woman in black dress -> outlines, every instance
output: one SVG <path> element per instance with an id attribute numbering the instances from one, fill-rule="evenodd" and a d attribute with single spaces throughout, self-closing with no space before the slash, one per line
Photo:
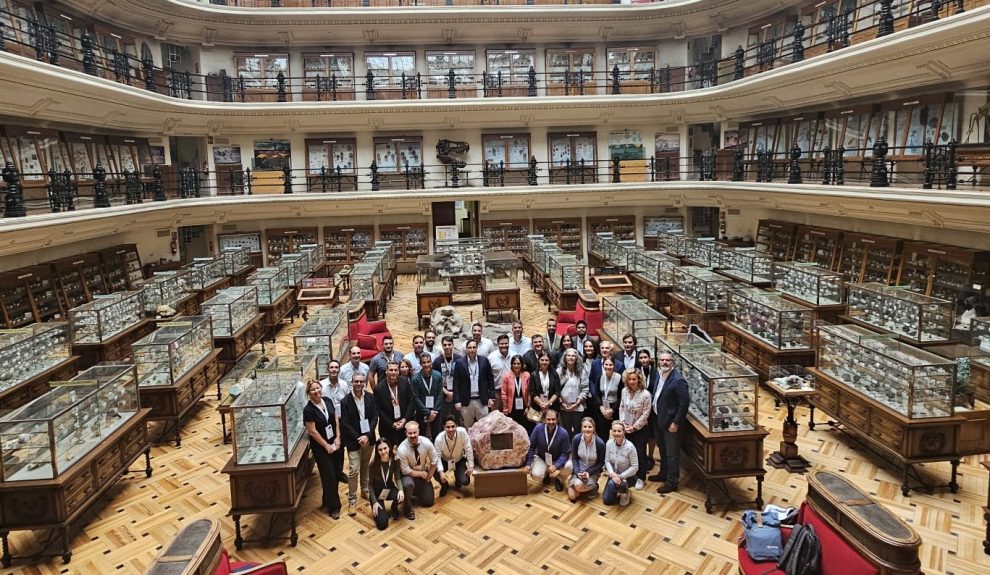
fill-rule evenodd
<path id="1" fill-rule="evenodd" d="M 331 400 L 322 396 L 322 386 L 317 380 L 309 380 L 307 384 L 307 394 L 309 399 L 303 411 L 303 419 L 320 477 L 322 488 L 322 508 L 328 511 L 331 518 L 339 520 L 341 505 L 338 489 L 338 480 L 332 455 L 341 449 L 339 426 L 339 417 Z"/>

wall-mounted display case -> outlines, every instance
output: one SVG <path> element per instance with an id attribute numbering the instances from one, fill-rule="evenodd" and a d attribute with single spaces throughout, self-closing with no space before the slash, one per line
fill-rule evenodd
<path id="1" fill-rule="evenodd" d="M 293 354 L 316 356 L 316 362 L 317 376 L 321 379 L 327 377 L 327 364 L 330 359 L 346 360 L 350 341 L 347 335 L 347 325 L 346 316 L 343 310 L 334 308 L 323 308 L 311 315 L 308 320 L 299 329 L 293 337 Z"/>
<path id="2" fill-rule="evenodd" d="M 990 316 L 984 316 L 971 319 L 971 329 L 972 345 L 978 347 L 983 350 L 990 352 Z"/>
<path id="3" fill-rule="evenodd" d="M 103 277 L 103 273 L 98 254 L 83 254 L 76 257 L 59 260 L 52 263 L 60 290 L 59 295 L 64 309 L 68 310 L 90 301 L 97 295 L 108 293 Z"/>
<path id="4" fill-rule="evenodd" d="M 270 229 L 265 231 L 266 243 L 267 266 L 272 267 L 278 266 L 283 254 L 299 252 L 299 245 L 317 243 L 317 228 L 280 228 L 278 229 Z"/>
<path id="5" fill-rule="evenodd" d="M 684 225 L 684 221 L 682 216 L 643 216 L 643 237 L 644 247 L 653 250 L 657 249 L 659 245 L 659 236 L 663 233 L 667 233 L 677 231 L 683 233 Z"/>
<path id="6" fill-rule="evenodd" d="M 956 367 L 954 362 L 855 325 L 819 325 L 818 330 L 818 349 L 817 368 L 828 376 L 884 405 L 899 414 L 910 419 L 945 417 L 953 415 Z"/>
<path id="7" fill-rule="evenodd" d="M 982 299 L 986 298 L 990 284 L 990 252 L 919 242 L 904 242 L 903 255 L 897 285 L 906 286 L 913 291 L 926 295 L 948 300 L 957 308 L 966 296 L 976 293 Z"/>
<path id="8" fill-rule="evenodd" d="M 36 321 L 36 313 L 28 286 L 28 280 L 32 278 L 34 274 L 19 270 L 11 272 L 0 274 L 0 321 L 3 328 L 8 329 L 18 328 Z M 56 293 L 52 292 L 53 298 Z"/>
<path id="9" fill-rule="evenodd" d="M 775 288 L 785 294 L 812 305 L 835 305 L 843 303 L 843 284 L 841 274 L 835 273 L 811 263 L 799 262 L 776 262 L 773 266 L 773 279 Z"/>
<path id="10" fill-rule="evenodd" d="M 429 238 L 426 224 L 408 224 L 402 225 L 380 226 L 380 239 L 392 242 L 394 247 L 394 255 L 397 261 L 408 264 L 414 264 L 418 255 L 429 254 Z"/>
<path id="11" fill-rule="evenodd" d="M 253 254 L 258 254 L 262 253 L 261 232 L 244 232 L 242 233 L 236 233 L 220 234 L 218 237 L 218 247 L 222 252 L 228 249 L 238 249 L 236 248 L 246 249 Z"/>
<path id="12" fill-rule="evenodd" d="M 750 368 L 734 358 L 712 346 L 700 346 L 684 345 L 676 348 L 668 345 L 662 340 L 658 340 L 663 346 L 663 350 L 672 354 L 676 365 L 687 380 L 690 401 L 688 411 L 708 432 L 749 431 L 756 430 L 758 425 L 758 375 Z"/>
<path id="13" fill-rule="evenodd" d="M 842 250 L 837 271 L 847 277 L 849 281 L 857 283 L 874 282 L 885 284 L 892 284 L 897 277 L 899 260 L 902 251 L 903 241 L 898 239 L 872 235 L 843 232 L 842 239 Z"/>
<path id="14" fill-rule="evenodd" d="M 952 303 L 946 300 L 922 295 L 901 287 L 890 286 L 874 283 L 848 284 L 848 316 L 855 320 L 897 334 L 909 342 L 918 343 L 947 342 L 951 337 L 953 318 Z"/>
<path id="15" fill-rule="evenodd" d="M 686 238 L 683 247 L 683 257 L 685 265 L 692 265 L 704 267 L 715 267 L 719 265 L 719 250 L 714 238 L 708 237 L 706 238 Z"/>
<path id="16" fill-rule="evenodd" d="M 30 325 L 25 328 L 0 333 L 0 394 L 66 361 L 71 357 L 70 334 L 70 325 L 65 322 L 49 322 Z"/>
<path id="17" fill-rule="evenodd" d="M 161 324 L 157 330 L 132 344 L 132 361 L 137 368 L 138 386 L 167 386 L 174 385 L 213 351 L 211 318 L 207 316 L 187 316 L 174 321 Z"/>
<path id="18" fill-rule="evenodd" d="M 717 311 L 722 311 L 726 309 L 726 299 L 727 290 L 733 286 L 733 281 L 706 268 L 691 266 L 678 266 L 673 269 L 673 279 L 674 293 L 706 312 Z"/>
<path id="19" fill-rule="evenodd" d="M 215 297 L 201 304 L 202 314 L 212 317 L 213 337 L 229 337 L 234 335 L 249 322 L 259 314 L 257 288 L 253 286 L 236 286 L 219 291 Z"/>
<path id="20" fill-rule="evenodd" d="M 801 225 L 797 229 L 793 259 L 802 262 L 812 262 L 825 269 L 834 269 L 839 259 L 842 243 L 842 234 L 840 230 Z"/>
<path id="21" fill-rule="evenodd" d="M 222 250 L 219 258 L 222 262 L 225 275 L 232 276 L 236 276 L 241 275 L 248 271 L 252 266 L 250 254 L 250 250 L 245 247 L 230 247 Z"/>
<path id="22" fill-rule="evenodd" d="M 165 305 L 173 309 L 179 310 L 179 302 L 191 293 L 191 273 L 189 269 L 182 269 L 174 271 L 155 272 L 152 277 L 141 284 L 145 292 L 145 311 L 149 314 L 154 314 L 158 306 Z"/>
<path id="23" fill-rule="evenodd" d="M 608 338 L 615 342 L 621 342 L 623 337 L 627 334 L 634 334 L 638 341 L 646 342 L 651 341 L 654 337 L 667 331 L 668 319 L 664 314 L 650 306 L 648 301 L 632 295 L 620 295 L 616 296 L 604 296 L 603 301 L 603 329 Z"/>
<path id="24" fill-rule="evenodd" d="M 783 350 L 810 349 L 814 314 L 812 309 L 783 299 L 779 294 L 755 288 L 736 288 L 728 291 L 727 301 L 729 322 L 773 347 Z"/>
<path id="25" fill-rule="evenodd" d="M 323 228 L 325 252 L 328 262 L 333 265 L 352 264 L 362 259 L 366 251 L 370 248 L 374 241 L 374 230 L 371 226 L 335 227 L 328 226 Z"/>
<path id="26" fill-rule="evenodd" d="M 103 342 L 143 321 L 145 314 L 145 295 L 143 290 L 122 292 L 106 296 L 102 296 L 90 302 L 69 310 L 68 319 L 71 325 L 73 344 L 93 344 Z"/>
<path id="27" fill-rule="evenodd" d="M 736 280 L 759 286 L 766 286 L 771 284 L 773 280 L 773 258 L 766 253 L 757 251 L 753 248 L 724 248 L 719 251 L 718 273 Z"/>
<path id="28" fill-rule="evenodd" d="M 189 278 L 191 282 L 192 289 L 201 291 L 209 289 L 215 284 L 226 279 L 223 260 L 219 258 L 195 258 L 192 264 L 186 267 L 190 272 Z"/>
<path id="29" fill-rule="evenodd" d="M 136 289 L 137 285 L 143 280 L 142 266 L 136 245 L 128 244 L 102 250 L 98 252 L 103 268 L 104 281 L 109 292 L 123 291 L 129 289 Z"/>
<path id="30" fill-rule="evenodd" d="M 57 385 L 49 392 L 0 418 L 0 473 L 4 482 L 54 479 L 65 473 L 137 413 L 139 405 L 134 366 L 94 366 L 81 373 L 64 385 Z"/>
<path id="31" fill-rule="evenodd" d="M 300 377 L 299 371 L 290 367 L 270 367 L 257 371 L 255 382 L 238 396 L 231 406 L 233 425 L 233 443 L 234 461 L 239 465 L 251 465 L 284 462 L 304 432 L 302 413 L 306 398 L 299 398 L 304 386 L 299 385 Z M 315 378 L 315 361 L 313 375 Z"/>
<path id="32" fill-rule="evenodd" d="M 288 271 L 287 267 L 269 268 L 259 268 L 247 279 L 247 285 L 257 288 L 258 305 L 273 305 L 288 289 L 288 284 L 287 279 Z"/>
<path id="33" fill-rule="evenodd" d="M 542 236 L 559 247 L 565 252 L 575 254 L 582 254 L 583 244 L 581 234 L 582 223 L 580 218 L 560 218 L 558 219 L 533 219 L 533 226 L 534 234 Z"/>
<path id="34" fill-rule="evenodd" d="M 755 250 L 770 254 L 776 260 L 788 260 L 792 259 L 797 228 L 797 224 L 772 220 L 759 220 L 755 244 Z"/>
<path id="35" fill-rule="evenodd" d="M 482 235 L 489 243 L 493 250 L 508 250 L 520 255 L 526 248 L 525 238 L 530 232 L 529 220 L 509 220 L 507 221 L 481 221 Z"/>

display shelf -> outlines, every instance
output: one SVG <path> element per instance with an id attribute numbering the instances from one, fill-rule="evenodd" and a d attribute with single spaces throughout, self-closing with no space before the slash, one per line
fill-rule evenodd
<path id="1" fill-rule="evenodd" d="M 229 247 L 221 250 L 219 258 L 223 263 L 224 274 L 231 277 L 231 284 L 235 286 L 241 286 L 245 284 L 249 275 L 253 273 L 256 268 L 251 262 L 250 251 L 248 247 Z"/>
<path id="2" fill-rule="evenodd" d="M 215 297 L 201 304 L 203 315 L 211 316 L 213 333 L 214 337 L 228 337 L 237 332 L 253 318 L 259 311 L 257 288 L 253 286 L 236 286 L 219 291 Z"/>
<path id="3" fill-rule="evenodd" d="M 680 258 L 684 257 L 685 243 L 688 239 L 682 230 L 672 230 L 660 234 L 657 239 L 658 243 L 658 249 L 662 250 L 670 256 Z"/>
<path id="4" fill-rule="evenodd" d="M 684 226 L 684 221 L 683 216 L 643 216 L 643 243 L 645 248 L 651 250 L 656 250 L 659 246 L 659 237 L 662 233 L 666 233 L 674 231 L 679 231 L 683 232 Z"/>
<path id="5" fill-rule="evenodd" d="M 705 238 L 685 238 L 683 246 L 683 254 L 682 259 L 684 265 L 712 268 L 719 266 L 719 253 L 718 246 L 713 237 L 707 237 Z"/>
<path id="6" fill-rule="evenodd" d="M 285 463 L 297 443 L 304 435 L 303 417 L 302 412 L 306 402 L 304 382 L 316 376 L 316 356 L 276 356 L 276 360 L 257 372 L 255 382 L 241 393 L 231 405 L 233 432 L 233 461 L 239 466 L 272 463 Z"/>
<path id="7" fill-rule="evenodd" d="M 149 319 L 141 319 L 114 335 L 100 342 L 90 343 L 72 343 L 73 354 L 80 356 L 79 364 L 83 369 L 103 362 L 109 362 L 122 361 L 130 357 L 132 344 L 153 331 L 156 327 L 155 322 Z"/>
<path id="8" fill-rule="evenodd" d="M 602 337 L 609 339 L 620 347 L 623 337 L 628 334 L 632 334 L 640 341 L 646 342 L 651 341 L 656 335 L 666 333 L 669 326 L 669 319 L 661 312 L 651 307 L 648 301 L 633 295 L 619 295 L 617 296 L 604 296 L 602 304 L 603 314 Z"/>
<path id="9" fill-rule="evenodd" d="M 263 267 L 263 253 L 261 237 L 261 232 L 239 232 L 231 233 L 219 234 L 217 240 L 217 246 L 221 253 L 228 248 L 246 248 L 249 253 L 249 264 L 258 267 Z"/>
<path id="10" fill-rule="evenodd" d="M 94 296 L 108 293 L 103 277 L 98 254 L 83 254 L 76 257 L 58 260 L 51 263 L 58 281 L 59 296 L 63 309 L 68 310 L 93 300 Z"/>
<path id="11" fill-rule="evenodd" d="M 680 264 L 680 260 L 660 251 L 637 249 L 634 254 L 627 274 L 632 285 L 634 293 L 646 299 L 656 308 L 666 307 L 669 303 L 668 296 L 673 288 L 672 269 Z"/>
<path id="12" fill-rule="evenodd" d="M 299 252 L 309 257 L 309 271 L 312 275 L 320 277 L 325 275 L 327 260 L 326 261 L 325 249 L 323 245 L 318 243 L 313 243 L 309 244 L 303 244 L 299 246 Z"/>
<path id="13" fill-rule="evenodd" d="M 959 344 L 944 344 L 925 347 L 926 351 L 956 362 L 956 406 L 971 409 L 977 406 L 977 400 L 990 405 L 990 351 L 974 346 Z M 980 438 L 987 436 L 979 434 Z"/>
<path id="14" fill-rule="evenodd" d="M 293 353 L 297 355 L 317 355 L 317 376 L 321 379 L 327 377 L 326 368 L 330 359 L 346 360 L 350 341 L 347 334 L 347 322 L 343 309 L 329 308 L 323 308 L 311 315 L 293 336 Z"/>
<path id="15" fill-rule="evenodd" d="M 265 231 L 266 245 L 266 264 L 269 268 L 278 266 L 283 254 L 299 252 L 299 245 L 317 243 L 318 229 L 314 228 L 285 228 L 269 229 Z"/>
<path id="16" fill-rule="evenodd" d="M 802 262 L 812 262 L 825 269 L 831 270 L 835 268 L 840 257 L 843 232 L 839 230 L 802 225 L 797 227 L 793 259 Z"/>
<path id="17" fill-rule="evenodd" d="M 726 307 L 726 296 L 727 290 L 735 285 L 733 281 L 706 268 L 694 266 L 679 266 L 673 268 L 672 272 L 674 294 L 692 303 L 703 312 L 725 311 Z"/>
<path id="18" fill-rule="evenodd" d="M 76 373 L 76 363 L 80 357 L 71 355 L 69 323 L 63 322 L 46 322 L 15 330 L 5 330 L 0 333 L 0 400 L 0 410 L 7 411 L 16 408 L 49 391 L 48 382 L 68 379 Z"/>
<path id="19" fill-rule="evenodd" d="M 298 287 L 305 278 L 309 275 L 307 269 L 307 261 L 304 255 L 299 253 L 283 254 L 279 261 L 278 268 L 284 271 L 286 282 L 290 288 Z"/>
<path id="20" fill-rule="evenodd" d="M 195 258 L 193 262 L 183 268 L 190 271 L 189 279 L 191 287 L 197 294 L 197 299 L 200 304 L 214 297 L 219 290 L 224 289 L 230 286 L 231 278 L 224 273 L 223 262 L 218 258 Z"/>
<path id="21" fill-rule="evenodd" d="M 586 263 L 572 254 L 562 253 L 551 253 L 549 257 L 548 267 L 549 271 L 544 280 L 544 296 L 548 304 L 548 310 L 556 309 L 563 310 L 575 309 L 579 292 L 586 287 L 585 277 L 586 273 Z"/>
<path id="22" fill-rule="evenodd" d="M 3 329 L 12 329 L 24 326 L 36 321 L 35 312 L 26 280 L 31 277 L 30 273 L 24 273 L 19 270 L 17 271 L 0 274 L 0 314 Z"/>
<path id="23" fill-rule="evenodd" d="M 67 314 L 71 328 L 73 345 L 84 344 L 97 344 L 105 341 L 143 321 L 145 314 L 145 294 L 143 289 L 134 291 L 121 292 L 106 296 L 101 296 L 90 302 L 69 310 Z"/>
<path id="24" fill-rule="evenodd" d="M 755 288 L 737 288 L 728 290 L 727 299 L 728 323 L 746 332 L 777 350 L 803 350 L 807 351 L 812 349 L 812 330 L 814 319 L 813 310 L 785 299 L 778 293 Z"/>
<path id="25" fill-rule="evenodd" d="M 362 259 L 366 251 L 374 244 L 374 230 L 372 226 L 355 226 L 351 227 L 325 226 L 323 230 L 325 251 L 328 262 L 332 265 L 354 264 Z"/>
<path id="26" fill-rule="evenodd" d="M 500 220 L 496 221 L 481 221 L 481 235 L 488 240 L 492 248 L 498 250 L 508 250 L 518 255 L 523 253 L 526 249 L 526 236 L 530 234 L 530 225 L 528 220 Z"/>
<path id="27" fill-rule="evenodd" d="M 596 234 L 602 232 L 611 232 L 616 241 L 636 241 L 636 233 L 635 216 L 632 215 L 624 216 L 591 216 L 586 219 L 587 225 L 587 232 L 589 239 Z"/>
<path id="28" fill-rule="evenodd" d="M 482 313 L 486 318 L 493 313 L 498 313 L 500 317 L 504 312 L 515 313 L 517 318 L 521 318 L 521 301 L 520 292 L 517 282 L 519 259 L 514 252 L 505 250 L 484 252 L 484 274 L 482 280 Z"/>
<path id="29" fill-rule="evenodd" d="M 723 248 L 718 251 L 718 273 L 738 281 L 744 282 L 755 287 L 769 287 L 773 282 L 773 258 L 766 253 L 757 251 L 753 248 Z"/>
<path id="30" fill-rule="evenodd" d="M 401 225 L 379 226 L 381 240 L 393 242 L 396 264 L 403 264 L 401 273 L 410 273 L 415 271 L 415 263 L 417 256 L 429 254 L 429 240 L 426 224 L 405 224 Z"/>
<path id="31" fill-rule="evenodd" d="M 875 282 L 886 284 L 894 283 L 898 273 L 899 261 L 903 246 L 903 240 L 873 235 L 844 232 L 842 238 L 843 244 L 838 266 L 834 269 L 846 277 L 848 281 L 856 283 Z"/>
<path id="32" fill-rule="evenodd" d="M 67 308 L 63 307 L 59 283 L 53 267 L 47 264 L 26 267 L 18 270 L 18 276 L 25 281 L 35 312 L 35 320 L 40 321 L 47 321 L 63 318 Z"/>
<path id="33" fill-rule="evenodd" d="M 533 219 L 533 226 L 534 234 L 542 236 L 565 252 L 578 255 L 583 253 L 582 233 L 581 231 L 582 223 L 580 218 L 557 218 L 553 219 Z"/>
<path id="34" fill-rule="evenodd" d="M 987 297 L 990 286 L 990 252 L 919 242 L 904 242 L 903 255 L 896 285 L 905 286 L 918 293 L 947 300 L 953 303 L 954 308 L 959 307 L 965 297 L 975 293 L 981 300 Z"/>
<path id="35" fill-rule="evenodd" d="M 756 251 L 768 253 L 776 260 L 784 261 L 793 259 L 797 224 L 773 220 L 759 220 L 755 244 Z"/>
<path id="36" fill-rule="evenodd" d="M 848 318 L 855 322 L 867 325 L 896 335 L 908 343 L 916 345 L 924 345 L 947 342 L 952 338 L 953 315 L 951 302 L 941 299 L 922 295 L 897 286 L 887 286 L 875 283 L 848 284 Z"/>
<path id="37" fill-rule="evenodd" d="M 102 274 L 108 293 L 135 289 L 144 279 L 140 257 L 137 250 L 137 246 L 133 244 L 126 244 L 98 251 L 102 267 Z"/>
<path id="38" fill-rule="evenodd" d="M 255 287 L 257 290 L 259 305 L 270 305 L 277 300 L 289 290 L 287 279 L 288 268 L 258 268 L 247 280 L 247 285 Z"/>
<path id="39" fill-rule="evenodd" d="M 296 301 L 292 291 L 286 290 L 273 303 L 259 305 L 258 310 L 265 316 L 262 323 L 265 330 L 269 335 L 272 343 L 275 343 L 278 330 L 286 318 L 290 318 L 290 322 L 294 321 L 296 313 Z"/>
<path id="40" fill-rule="evenodd" d="M 159 306 L 166 306 L 176 312 L 174 316 L 198 315 L 199 305 L 196 295 L 192 290 L 190 271 L 186 268 L 174 271 L 156 272 L 151 277 L 137 286 L 144 289 L 145 295 L 145 312 L 148 317 L 156 317 Z"/>

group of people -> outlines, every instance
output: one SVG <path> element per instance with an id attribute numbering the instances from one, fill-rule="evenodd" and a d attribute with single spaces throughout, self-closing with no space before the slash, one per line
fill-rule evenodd
<path id="1" fill-rule="evenodd" d="M 554 484 L 558 492 L 567 489 L 570 501 L 598 495 L 600 475 L 607 474 L 602 499 L 607 505 L 628 504 L 631 489 L 643 489 L 652 463 L 653 446 L 660 447 L 659 470 L 647 479 L 662 483 L 659 494 L 677 490 L 681 436 L 688 406 L 688 387 L 669 354 L 660 353 L 655 366 L 649 349 L 638 349 L 634 334 L 624 335 L 621 350 L 608 341 L 599 342 L 588 334 L 586 324 L 579 322 L 574 335 L 556 333 L 556 320 L 549 319 L 544 332 L 524 337 L 522 322 L 513 322 L 511 333 L 498 336 L 494 342 L 483 336 L 483 325 L 475 323 L 461 354 L 451 336 L 443 336 L 438 345 L 433 331 L 414 336 L 410 353 L 396 351 L 392 337 L 384 337 L 381 352 L 364 364 L 359 347 L 350 349 L 348 362 L 329 361 L 325 380 L 307 382 L 307 402 L 303 415 L 323 487 L 323 506 L 335 520 L 342 509 L 337 483 L 347 483 L 348 515 L 356 515 L 358 494 L 369 501 L 376 525 L 382 530 L 401 513 L 414 520 L 413 500 L 429 508 L 434 502 L 433 480 L 439 481 L 441 498 L 452 484 L 458 489 L 470 483 L 475 463 L 467 429 L 497 408 L 530 432 L 530 446 L 524 466 L 536 480 Z M 343 472 L 344 448 L 349 462 L 347 477 Z"/>

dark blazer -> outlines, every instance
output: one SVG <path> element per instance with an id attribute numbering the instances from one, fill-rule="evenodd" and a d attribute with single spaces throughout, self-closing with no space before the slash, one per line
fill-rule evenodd
<path id="1" fill-rule="evenodd" d="M 657 408 L 658 425 L 664 430 L 672 421 L 680 427 L 684 425 L 689 403 L 688 385 L 680 370 L 675 368 L 665 383 L 656 404 Z"/>
<path id="2" fill-rule="evenodd" d="M 418 420 L 423 421 L 428 417 L 431 411 L 435 411 L 440 412 L 440 408 L 443 397 L 442 390 L 443 386 L 442 377 L 439 371 L 432 369 L 428 382 L 423 371 L 418 372 L 414 375 L 410 384 L 415 404 Z M 426 397 L 433 397 L 433 409 L 426 408 Z"/>
<path id="3" fill-rule="evenodd" d="M 539 406 L 533 399 L 541 394 L 542 390 L 539 370 L 535 370 L 530 373 L 530 384 L 529 388 L 530 394 L 530 406 L 538 411 L 540 410 Z M 558 399 L 555 403 L 559 402 L 559 397 L 561 392 L 561 385 L 559 375 L 555 369 L 551 368 L 549 371 L 550 389 L 548 398 L 552 397 L 556 395 Z"/>
<path id="4" fill-rule="evenodd" d="M 600 388 L 603 371 L 599 365 L 596 372 L 594 365 L 589 375 L 589 386 L 590 392 L 589 405 L 597 414 L 597 409 L 602 406 L 603 399 Z M 619 404 L 621 397 L 621 391 L 624 386 L 621 377 L 621 372 L 616 371 L 615 374 L 619 376 L 619 380 L 616 391 L 616 399 L 614 403 L 610 408 L 618 410 Z"/>
<path id="5" fill-rule="evenodd" d="M 324 439 L 331 444 L 341 431 L 337 428 L 336 415 L 332 400 L 324 397 L 322 400 L 327 410 L 328 420 L 320 409 L 310 401 L 307 401 L 303 411 L 303 423 L 311 421 L 315 423 L 315 428 Z M 311 449 L 324 449 L 317 444 L 316 440 L 310 437 Z M 326 427 L 329 425 L 334 434 L 334 438 L 328 438 L 326 432 Z"/>
<path id="6" fill-rule="evenodd" d="M 557 424 L 555 434 L 550 434 L 551 444 L 547 444 L 546 424 L 541 423 L 536 425 L 530 437 L 530 447 L 527 453 L 525 465 L 531 465 L 535 457 L 544 458 L 544 454 L 550 453 L 555 467 L 559 469 L 564 467 L 570 456 L 570 438 L 566 430 Z"/>
<path id="7" fill-rule="evenodd" d="M 651 365 L 647 377 L 646 375 L 645 387 L 651 393 L 651 398 L 655 396 L 656 389 L 659 381 L 659 372 L 656 367 Z M 642 367 L 636 366 L 637 372 L 638 370 L 642 376 Z"/>
<path id="8" fill-rule="evenodd" d="M 606 449 L 606 444 L 598 435 L 593 435 L 596 452 L 596 463 L 587 469 L 581 469 L 579 465 L 580 461 L 578 450 L 580 444 L 583 440 L 583 436 L 579 433 L 574 436 L 571 440 L 571 449 L 572 473 L 576 474 L 582 471 L 586 471 L 592 475 L 600 475 L 604 468 Z"/>
<path id="9" fill-rule="evenodd" d="M 466 406 L 470 401 L 471 385 L 468 363 L 468 359 L 465 355 L 456 361 L 454 367 L 454 387 L 455 393 L 454 402 Z M 479 401 L 486 406 L 488 401 L 496 399 L 496 392 L 490 362 L 479 354 L 477 358 L 478 368 Z"/>
<path id="10" fill-rule="evenodd" d="M 394 416 L 391 393 L 388 386 L 387 380 L 383 378 L 375 385 L 374 394 L 378 409 L 380 426 L 384 428 L 389 427 L 397 420 Z M 400 409 L 400 418 L 409 421 L 415 419 L 416 407 L 411 387 L 407 379 L 400 376 L 397 383 L 397 396 Z"/>
<path id="11" fill-rule="evenodd" d="M 539 357 L 534 350 L 530 349 L 522 356 L 525 371 L 530 372 L 536 371 L 539 367 L 538 363 Z M 552 355 L 545 348 L 542 354 L 548 355 L 551 360 L 551 369 L 555 369 L 556 363 Z"/>
<path id="12" fill-rule="evenodd" d="M 341 408 L 340 421 L 342 429 L 342 441 L 347 450 L 359 450 L 358 438 L 362 435 L 367 436 L 369 445 L 374 445 L 377 439 L 376 432 L 378 421 L 378 412 L 377 403 L 371 393 L 364 392 L 363 396 L 365 415 L 369 422 L 369 432 L 362 434 L 360 430 L 360 418 L 353 394 L 348 394 L 341 402 Z"/>
<path id="13" fill-rule="evenodd" d="M 545 349 L 551 351 L 558 347 L 562 336 L 557 334 L 554 332 L 550 333 L 543 334 L 544 340 L 544 345 Z"/>
<path id="14" fill-rule="evenodd" d="M 599 384 L 603 371 L 602 358 L 598 358 L 593 361 L 589 373 L 589 385 L 591 397 L 594 406 L 599 406 L 601 403 L 601 399 L 599 396 Z M 614 371 L 621 376 L 624 370 L 624 366 L 622 362 L 613 358 L 614 366 Z M 620 390 L 622 385 L 620 384 Z"/>

